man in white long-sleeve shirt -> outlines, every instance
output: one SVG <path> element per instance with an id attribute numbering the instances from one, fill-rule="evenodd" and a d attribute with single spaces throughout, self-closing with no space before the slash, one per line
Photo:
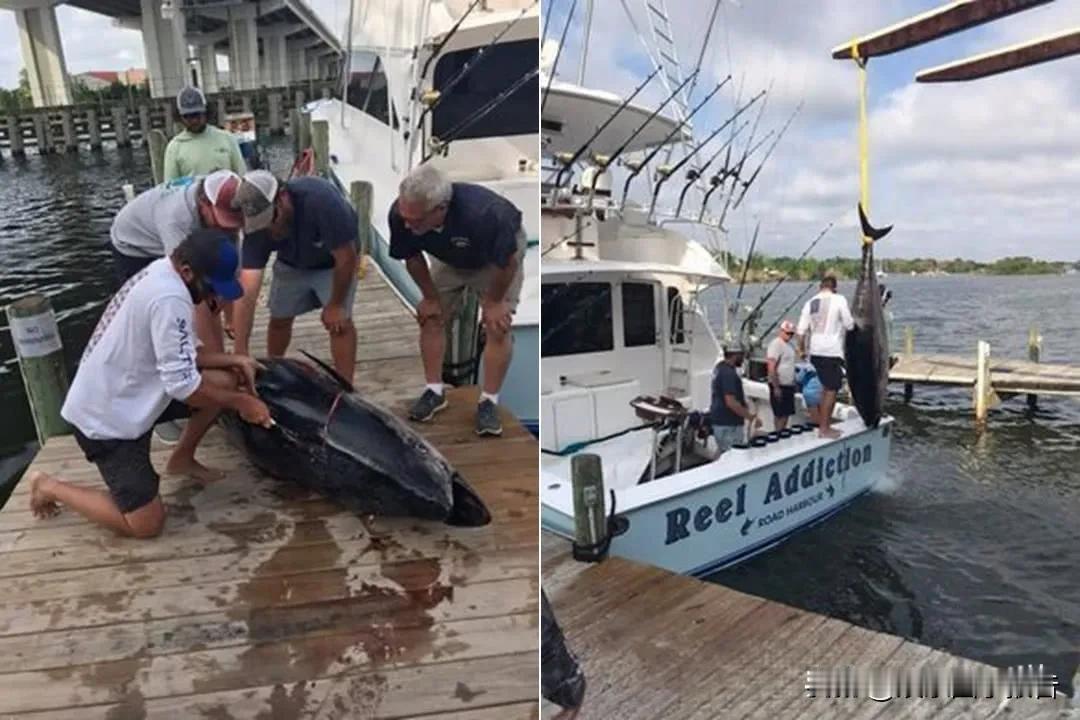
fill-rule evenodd
<path id="1" fill-rule="evenodd" d="M 819 411 L 819 437 L 838 438 L 841 434 L 830 427 L 837 394 L 843 380 L 844 348 L 845 332 L 854 328 L 854 323 L 846 297 L 836 293 L 837 281 L 835 275 L 827 274 L 821 281 L 819 292 L 804 305 L 797 328 L 800 355 L 806 356 L 806 333 L 811 332 L 809 347 L 810 358 L 823 387 L 822 399 Z"/>
<path id="2" fill-rule="evenodd" d="M 122 535 L 143 538 L 159 535 L 166 515 L 159 493 L 159 477 L 149 459 L 152 427 L 164 418 L 191 416 L 167 464 L 166 473 L 187 475 L 202 483 L 221 476 L 195 461 L 195 449 L 222 408 L 235 410 L 248 422 L 270 426 L 269 409 L 254 394 L 255 361 L 247 357 L 201 349 L 193 326 L 196 305 L 236 299 L 242 292 L 235 278 L 239 257 L 225 232 L 204 228 L 191 233 L 169 256 L 155 261 L 129 279 L 108 304 L 86 348 L 61 413 L 73 427 L 75 438 L 89 461 L 97 465 L 108 491 L 74 485 L 37 471 L 29 478 L 31 510 L 39 517 L 54 515 L 61 504 Z"/>

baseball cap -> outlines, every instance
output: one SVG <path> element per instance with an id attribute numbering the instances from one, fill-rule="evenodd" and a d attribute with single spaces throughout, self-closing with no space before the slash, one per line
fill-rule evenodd
<path id="1" fill-rule="evenodd" d="M 725 356 L 728 356 L 738 354 L 745 354 L 745 349 L 738 343 L 732 342 L 730 343 L 725 343 L 722 348 Z"/>
<path id="2" fill-rule="evenodd" d="M 235 208 L 235 201 L 241 182 L 241 177 L 229 170 L 218 170 L 204 177 L 202 187 L 203 193 L 210 202 L 211 206 L 211 211 L 217 224 L 221 229 L 232 230 L 239 228 L 243 223 L 243 217 Z"/>
<path id="3" fill-rule="evenodd" d="M 182 89 L 178 95 L 176 101 L 178 113 L 182 116 L 203 113 L 207 110 L 206 99 L 202 91 L 198 87 L 189 86 Z"/>
<path id="4" fill-rule="evenodd" d="M 236 278 L 239 262 L 238 253 L 228 234 L 218 229 L 203 228 L 195 231 L 185 239 L 184 244 L 188 245 L 187 259 L 193 271 L 212 288 L 214 294 L 226 301 L 232 301 L 241 297 L 244 291 Z"/>
<path id="5" fill-rule="evenodd" d="M 784 320 L 780 325 L 780 331 L 790 333 L 795 333 L 796 329 L 795 324 L 788 320 Z"/>
<path id="6" fill-rule="evenodd" d="M 245 233 L 253 233 L 266 229 L 272 223 L 274 215 L 274 203 L 279 187 L 279 183 L 272 173 L 264 170 L 255 170 L 245 174 L 235 196 L 233 206 L 242 212 Z"/>

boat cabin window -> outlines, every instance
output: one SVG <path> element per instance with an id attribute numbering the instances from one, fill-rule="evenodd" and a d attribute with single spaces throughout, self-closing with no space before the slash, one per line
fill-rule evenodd
<path id="1" fill-rule="evenodd" d="M 379 56 L 373 52 L 355 52 L 351 59 L 350 79 L 347 90 L 347 103 L 370 115 L 384 124 L 398 128 L 397 115 L 392 110 L 386 75 Z"/>
<path id="2" fill-rule="evenodd" d="M 522 77 L 534 69 L 537 61 L 537 41 L 532 39 L 498 44 L 485 50 L 485 55 L 440 101 L 432 113 L 432 133 L 441 139 L 463 122 L 474 120 L 457 135 L 457 139 L 465 139 L 538 133 L 539 79 L 534 77 L 485 113 L 485 108 Z M 434 87 L 440 89 L 448 85 L 479 52 L 482 48 L 470 48 L 444 54 L 435 64 Z"/>
<path id="3" fill-rule="evenodd" d="M 624 330 L 624 346 L 629 347 L 655 345 L 657 341 L 656 320 L 656 305 L 654 285 L 649 283 L 625 282 L 622 286 L 622 303 Z"/>
<path id="4" fill-rule="evenodd" d="M 544 321 L 542 328 L 541 353 L 543 357 L 610 351 L 613 347 L 612 286 L 608 283 L 544 283 L 542 287 L 541 304 Z"/>
<path id="5" fill-rule="evenodd" d="M 684 310 L 682 298 L 677 288 L 669 286 L 667 289 L 667 304 L 670 321 L 670 329 L 669 340 L 670 344 L 675 345 L 684 343 L 685 339 L 684 316 Z"/>

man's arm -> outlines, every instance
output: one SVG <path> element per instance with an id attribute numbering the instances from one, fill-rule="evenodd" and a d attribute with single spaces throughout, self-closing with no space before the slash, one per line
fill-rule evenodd
<path id="1" fill-rule="evenodd" d="M 167 183 L 181 176 L 176 156 L 176 144 L 175 140 L 171 140 L 167 145 L 164 155 L 163 168 L 163 181 Z"/>
<path id="2" fill-rule="evenodd" d="M 730 411 L 744 420 L 749 421 L 753 419 L 753 415 L 748 408 L 739 403 L 735 395 L 729 392 L 725 392 L 724 397 L 724 401 L 726 406 Z"/>
<path id="3" fill-rule="evenodd" d="M 775 388 L 780 386 L 777 368 L 778 366 L 778 359 L 775 357 L 771 357 L 767 356 L 767 372 L 769 384 Z"/>
<path id="4" fill-rule="evenodd" d="M 331 251 L 334 259 L 330 304 L 343 307 L 347 297 L 348 290 L 356 275 L 356 268 L 358 260 L 358 255 L 354 244 L 347 244 L 339 247 Z"/>
<path id="5" fill-rule="evenodd" d="M 231 170 L 237 174 L 242 176 L 248 170 L 240 148 L 238 140 L 229 133 L 230 146 L 230 162 Z"/>
<path id="6" fill-rule="evenodd" d="M 504 299 L 518 271 L 519 264 L 518 259 L 518 253 L 516 252 L 510 256 L 506 265 L 502 267 L 497 265 L 488 290 L 486 299 L 492 302 L 499 302 Z"/>
<path id="7" fill-rule="evenodd" d="M 249 355 L 249 342 L 253 327 L 254 316 L 262 284 L 263 270 L 246 268 L 240 271 L 239 281 L 243 291 L 242 297 L 234 303 L 233 315 L 234 347 L 236 354 Z"/>
<path id="8" fill-rule="evenodd" d="M 407 270 L 420 289 L 424 299 L 433 300 L 437 300 L 438 296 L 438 292 L 430 273 L 429 267 L 427 261 L 421 252 L 409 257 L 405 262 Z"/>
<path id="9" fill-rule="evenodd" d="M 842 324 L 845 330 L 850 330 L 854 329 L 855 325 L 846 297 L 839 296 L 842 301 L 839 305 L 839 313 Z"/>

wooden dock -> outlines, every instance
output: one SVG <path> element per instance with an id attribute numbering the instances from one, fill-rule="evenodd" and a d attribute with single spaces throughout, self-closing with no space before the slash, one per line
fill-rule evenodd
<path id="1" fill-rule="evenodd" d="M 0 718 L 31 717 L 37 720 L 156 718 L 266 719 L 429 718 L 464 720 L 523 720 L 538 716 L 537 442 L 513 418 L 505 416 L 502 439 L 477 439 L 472 429 L 476 388 L 452 391 L 450 408 L 422 430 L 486 501 L 495 519 L 488 527 L 463 529 L 406 519 L 362 518 L 257 472 L 215 427 L 198 451 L 203 463 L 229 470 L 227 479 L 203 486 L 184 478 L 163 478 L 161 491 L 169 511 L 165 534 L 151 541 L 121 539 L 67 511 L 50 520 L 36 521 L 27 509 L 27 487 L 18 486 L 0 516 Z M 423 384 L 412 317 L 374 269 L 361 282 L 354 311 L 359 335 L 358 391 L 400 412 Z M 102 481 L 69 436 L 48 441 L 31 467 L 91 485 Z M 298 321 L 291 348 L 328 357 L 326 337 L 316 312 Z M 153 463 L 162 468 L 169 450 L 154 440 Z M 255 321 L 260 343 L 265 335 L 265 314 Z"/>
<path id="2" fill-rule="evenodd" d="M 784 719 L 850 718 L 882 720 L 896 718 L 1069 718 L 1068 699 L 973 700 L 969 698 L 909 698 L 880 702 L 867 698 L 808 697 L 805 688 L 807 670 L 871 666 L 947 668 L 960 661 L 937 650 L 730 589 L 614 557 L 592 566 L 573 561 L 568 541 L 543 532 L 543 585 L 570 648 L 584 668 L 587 686 L 584 704 L 577 720 L 655 720 L 708 720 L 714 718 Z M 552 718 L 558 708 L 544 701 L 543 718 Z"/>
<path id="3" fill-rule="evenodd" d="M 1026 394 L 1080 396 L 1080 366 L 1075 366 L 1016 360 L 993 359 L 989 361 L 990 384 L 997 394 Z M 890 373 L 890 381 L 908 384 L 967 386 L 974 388 L 978 374 L 976 357 L 931 354 L 901 355 Z"/>

